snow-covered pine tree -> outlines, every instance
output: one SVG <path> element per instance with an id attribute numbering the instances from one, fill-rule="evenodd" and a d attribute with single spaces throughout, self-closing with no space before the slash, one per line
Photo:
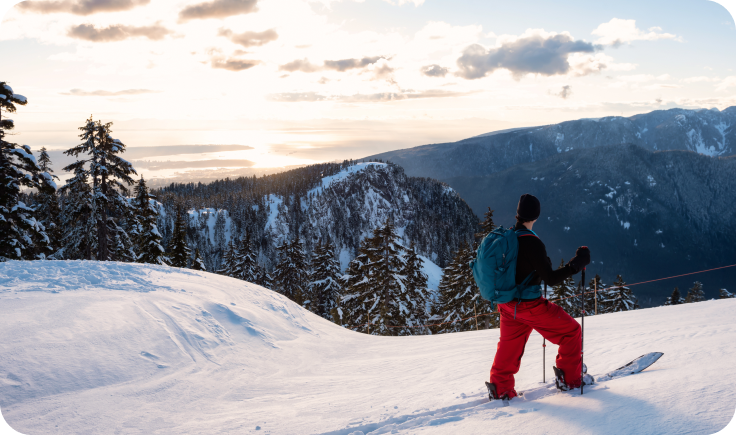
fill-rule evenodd
<path id="1" fill-rule="evenodd" d="M 493 221 L 493 216 L 494 210 L 491 210 L 489 206 L 487 211 L 484 216 L 486 218 L 481 222 L 479 224 L 481 231 L 475 235 L 478 240 L 482 240 L 482 239 L 496 228 L 496 226 Z"/>
<path id="2" fill-rule="evenodd" d="M 216 273 L 226 276 L 232 277 L 235 266 L 235 262 L 236 258 L 235 250 L 232 240 L 228 246 L 228 247 L 223 256 L 221 263 L 221 268 Z"/>
<path id="3" fill-rule="evenodd" d="M 273 289 L 273 280 L 270 274 L 266 268 L 259 265 L 257 270 L 258 272 L 257 277 L 255 283 L 265 288 L 269 289 Z"/>
<path id="4" fill-rule="evenodd" d="M 555 304 L 559 306 L 571 316 L 577 318 L 580 314 L 580 303 L 579 298 L 577 295 L 577 287 L 573 278 L 569 277 L 561 283 L 552 287 L 552 294 L 551 299 Z M 565 266 L 564 259 L 562 259 L 558 269 L 559 269 Z"/>
<path id="5" fill-rule="evenodd" d="M 112 243 L 110 247 L 110 258 L 112 261 L 131 262 L 135 262 L 138 256 L 135 250 L 135 245 L 128 232 L 136 228 L 135 216 L 132 207 L 127 207 L 131 210 L 124 215 L 119 216 L 116 220 L 108 219 L 108 228 L 110 229 L 112 237 Z"/>
<path id="6" fill-rule="evenodd" d="M 234 272 L 234 276 L 248 282 L 254 283 L 258 280 L 259 266 L 257 260 L 257 254 L 253 245 L 250 232 L 247 232 L 240 243 L 240 247 L 237 251 Z"/>
<path id="7" fill-rule="evenodd" d="M 682 298 L 678 287 L 675 287 L 670 297 L 668 297 L 666 302 L 664 304 L 665 306 L 676 305 L 684 303 L 684 301 Z"/>
<path id="8" fill-rule="evenodd" d="M 190 250 L 186 242 L 186 232 L 187 224 L 183 217 L 181 207 L 177 207 L 173 233 L 168 248 L 168 256 L 169 264 L 173 267 L 186 268 L 190 254 Z"/>
<path id="9" fill-rule="evenodd" d="M 302 244 L 296 236 L 291 242 L 287 241 L 277 248 L 281 258 L 274 271 L 274 279 L 275 289 L 300 305 L 304 304 L 305 288 L 308 281 L 306 260 L 303 250 Z"/>
<path id="10" fill-rule="evenodd" d="M 701 302 L 705 300 L 705 296 L 703 290 L 703 284 L 697 280 L 689 290 L 685 298 L 685 303 Z"/>
<path id="11" fill-rule="evenodd" d="M 427 325 L 429 316 L 428 309 L 429 295 L 427 292 L 427 276 L 423 271 L 423 262 L 416 253 L 414 243 L 412 243 L 404 256 L 404 260 L 405 268 L 403 273 L 406 278 L 406 289 L 401 298 L 406 302 L 409 312 L 407 317 L 411 323 L 408 325 L 415 328 L 409 334 L 417 335 L 429 332 L 426 327 L 419 327 L 419 325 Z"/>
<path id="12" fill-rule="evenodd" d="M 49 239 L 48 245 L 51 253 L 57 253 L 62 247 L 61 241 L 63 236 L 61 220 L 61 211 L 59 203 L 60 198 L 56 193 L 49 190 L 45 190 L 38 193 L 36 201 L 36 211 L 38 220 L 44 225 L 46 233 Z M 51 167 L 51 159 L 45 147 L 42 147 L 38 159 L 38 165 L 42 172 L 48 173 L 54 180 L 58 180 L 57 176 L 53 175 L 53 171 Z"/>
<path id="13" fill-rule="evenodd" d="M 0 82 L 0 261 L 25 259 L 29 260 L 43 258 L 52 253 L 49 248 L 49 239 L 42 224 L 36 217 L 36 211 L 19 200 L 21 187 L 36 189 L 41 193 L 52 194 L 57 188 L 50 174 L 41 170 L 28 146 L 15 144 L 5 140 L 6 132 L 14 128 L 13 119 L 3 119 L 2 114 L 16 112 L 16 105 L 27 105 L 26 97 L 14 93 L 11 87 L 4 82 Z"/>
<path id="14" fill-rule="evenodd" d="M 88 173 L 81 167 L 77 167 L 74 177 L 70 178 L 59 190 L 62 195 L 62 249 L 53 255 L 57 259 L 81 259 L 90 260 L 94 259 L 97 253 L 97 219 L 95 203 L 92 188 L 88 182 Z"/>
<path id="15" fill-rule="evenodd" d="M 195 248 L 194 253 L 194 255 L 192 259 L 192 264 L 191 269 L 196 270 L 206 271 L 206 268 L 201 256 L 198 248 Z"/>
<path id="16" fill-rule="evenodd" d="M 433 333 L 444 333 L 484 329 L 497 326 L 497 316 L 493 315 L 476 318 L 474 316 L 492 312 L 492 304 L 482 299 L 468 263 L 475 257 L 475 252 L 467 243 L 463 243 L 448 266 L 444 270 L 438 289 L 439 293 L 438 303 L 433 306 L 431 323 L 443 323 L 431 328 Z"/>
<path id="17" fill-rule="evenodd" d="M 112 122 L 103 124 L 99 121 L 94 122 L 91 116 L 84 126 L 79 128 L 82 132 L 79 136 L 84 142 L 66 151 L 65 154 L 78 158 L 77 162 L 67 166 L 63 170 L 76 172 L 82 167 L 87 175 L 92 179 L 95 213 L 97 217 L 97 260 L 106 261 L 114 258 L 114 253 L 110 251 L 115 239 L 115 235 L 125 230 L 116 224 L 116 217 L 130 213 L 129 204 L 126 198 L 128 194 L 127 187 L 135 183 L 129 174 L 136 174 L 131 164 L 117 155 L 125 151 L 125 146 L 120 140 L 111 138 L 111 130 Z M 80 154 L 86 154 L 88 158 L 79 160 Z"/>
<path id="18" fill-rule="evenodd" d="M 314 313 L 328 320 L 334 320 L 331 312 L 337 305 L 337 301 L 342 292 L 340 268 L 335 255 L 335 246 L 329 241 L 323 243 L 319 241 L 314 250 L 310 266 L 309 283 L 307 287 L 308 293 L 308 297 L 311 301 L 308 308 Z"/>
<path id="19" fill-rule="evenodd" d="M 719 290 L 719 299 L 725 299 L 732 298 L 736 298 L 736 295 L 732 293 L 730 293 L 727 289 L 723 288 L 722 288 L 720 289 Z"/>
<path id="20" fill-rule="evenodd" d="M 344 295 L 341 299 L 339 308 L 342 312 L 342 320 L 346 326 L 352 329 L 377 335 L 411 335 L 421 331 L 411 327 L 418 325 L 421 321 L 410 308 L 411 304 L 407 300 L 406 269 L 404 256 L 405 249 L 401 246 L 393 224 L 388 221 L 384 226 L 375 229 L 372 237 L 363 240 L 358 255 L 351 263 L 343 280 L 346 286 Z M 365 325 L 369 321 L 371 325 Z"/>
<path id="21" fill-rule="evenodd" d="M 607 312 L 629 311 L 638 308 L 636 298 L 630 288 L 625 286 L 626 284 L 621 275 L 618 275 L 612 286 L 606 292 L 606 298 L 604 302 L 607 306 Z"/>
<path id="22" fill-rule="evenodd" d="M 135 196 L 134 200 L 135 220 L 135 229 L 131 232 L 135 234 L 134 241 L 136 246 L 137 256 L 136 261 L 143 263 L 162 264 L 167 264 L 167 258 L 163 246 L 161 245 L 162 237 L 157 226 L 158 208 L 155 204 L 155 197 L 150 194 L 142 175 L 134 189 Z"/>
<path id="23" fill-rule="evenodd" d="M 368 291 L 367 288 L 368 281 L 362 274 L 363 267 L 371 261 L 368 255 L 371 251 L 368 249 L 368 245 L 372 242 L 372 238 L 365 238 L 361 242 L 357 255 L 348 265 L 347 269 L 341 278 L 341 282 L 343 291 L 337 302 L 337 306 L 331 310 L 335 323 L 339 324 L 347 328 L 360 332 L 370 332 L 368 311 L 364 304 L 362 295 Z"/>

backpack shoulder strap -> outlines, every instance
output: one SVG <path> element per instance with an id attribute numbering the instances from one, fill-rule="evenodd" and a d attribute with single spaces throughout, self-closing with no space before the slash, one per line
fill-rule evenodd
<path id="1" fill-rule="evenodd" d="M 521 229 L 519 230 L 515 230 L 516 232 L 517 238 L 522 237 L 535 237 L 538 239 L 540 238 L 531 230 L 525 229 Z"/>

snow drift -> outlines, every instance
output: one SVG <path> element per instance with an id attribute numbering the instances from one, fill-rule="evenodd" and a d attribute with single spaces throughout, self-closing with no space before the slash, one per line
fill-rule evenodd
<path id="1" fill-rule="evenodd" d="M 270 433 L 275 434 L 488 433 L 713 433 L 725 427 L 735 413 L 736 375 L 731 366 L 736 359 L 736 300 L 732 299 L 609 314 L 585 320 L 585 360 L 592 374 L 602 374 L 650 351 L 665 352 L 661 360 L 641 374 L 607 382 L 581 397 L 560 392 L 538 400 L 513 400 L 510 407 L 494 408 L 486 400 L 485 386 L 499 331 L 493 330 L 431 336 L 377 337 L 354 333 L 319 318 L 276 293 L 242 281 L 208 273 L 152 265 L 74 261 L 2 262 L 0 268 L 0 409 L 10 426 L 24 434 L 124 433 L 169 434 Z M 521 390 L 541 387 L 541 336 L 531 335 L 516 386 Z M 556 346 L 547 347 L 547 378 L 549 382 Z"/>

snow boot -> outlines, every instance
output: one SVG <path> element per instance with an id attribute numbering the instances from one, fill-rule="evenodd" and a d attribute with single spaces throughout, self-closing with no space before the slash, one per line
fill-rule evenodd
<path id="1" fill-rule="evenodd" d="M 555 374 L 555 383 L 557 388 L 561 391 L 567 391 L 581 387 L 580 384 L 574 385 L 568 385 L 565 379 L 564 372 L 560 369 L 553 365 L 553 370 Z M 587 374 L 587 366 L 583 363 L 583 374 L 581 380 L 582 385 L 590 385 L 594 384 L 594 378 L 590 375 Z"/>
<path id="2" fill-rule="evenodd" d="M 488 390 L 488 396 L 490 401 L 499 400 L 499 399 L 504 402 L 504 406 L 508 406 L 508 402 L 515 397 L 519 396 L 515 390 L 511 390 L 507 392 L 500 396 L 497 392 L 496 387 L 494 384 L 486 381 L 485 383 Z"/>

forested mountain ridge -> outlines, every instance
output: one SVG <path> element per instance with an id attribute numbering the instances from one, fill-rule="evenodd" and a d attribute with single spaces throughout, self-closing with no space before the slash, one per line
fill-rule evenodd
<path id="1" fill-rule="evenodd" d="M 159 228 L 163 235 L 163 243 L 168 244 L 173 231 L 175 211 L 178 206 L 188 211 L 187 240 L 190 247 L 199 249 L 208 270 L 217 270 L 230 240 L 239 241 L 246 232 L 250 234 L 258 251 L 259 261 L 269 271 L 277 260 L 276 247 L 296 236 L 300 237 L 308 258 L 319 241 L 330 241 L 337 246 L 337 254 L 343 269 L 354 258 L 361 241 L 388 220 L 392 220 L 405 246 L 413 243 L 417 252 L 444 268 L 462 242 L 471 242 L 479 220 L 460 196 L 446 185 L 431 179 L 407 177 L 401 167 L 392 164 L 345 162 L 341 164 L 320 164 L 259 178 L 248 177 L 205 184 L 176 184 L 153 192 L 162 205 L 162 212 L 159 216 Z"/>
<path id="2" fill-rule="evenodd" d="M 736 188 L 736 156 L 715 158 L 686 151 L 651 151 L 636 145 L 626 144 L 576 150 L 555 155 L 542 161 L 521 165 L 483 177 L 458 177 L 447 180 L 475 211 L 489 207 L 495 210 L 495 221 L 505 226 L 513 223 L 519 194 L 532 193 L 541 200 L 541 216 L 534 229 L 544 241 L 554 265 L 562 258 L 568 260 L 579 245 L 591 246 L 593 262 L 589 267 L 589 274 L 599 273 L 605 282 L 611 282 L 617 274 L 622 274 L 629 283 L 732 264 L 736 258 L 736 207 L 732 199 Z M 643 306 L 662 303 L 676 285 L 687 289 L 695 278 L 703 281 L 707 297 L 716 297 L 719 287 L 733 288 L 733 269 L 723 269 L 699 278 L 691 276 L 635 288 Z"/>
<path id="3" fill-rule="evenodd" d="M 607 117 L 596 119 L 582 119 L 544 126 L 516 129 L 473 137 L 452 143 L 434 144 L 383 153 L 369 157 L 393 162 L 402 166 L 408 175 L 430 177 L 444 181 L 449 178 L 463 176 L 480 176 L 498 172 L 519 164 L 535 162 L 569 151 L 608 145 L 630 143 L 648 150 L 687 150 L 711 156 L 727 156 L 736 155 L 736 105 L 722 111 L 701 109 L 697 110 L 678 109 L 660 110 L 628 117 Z"/>

